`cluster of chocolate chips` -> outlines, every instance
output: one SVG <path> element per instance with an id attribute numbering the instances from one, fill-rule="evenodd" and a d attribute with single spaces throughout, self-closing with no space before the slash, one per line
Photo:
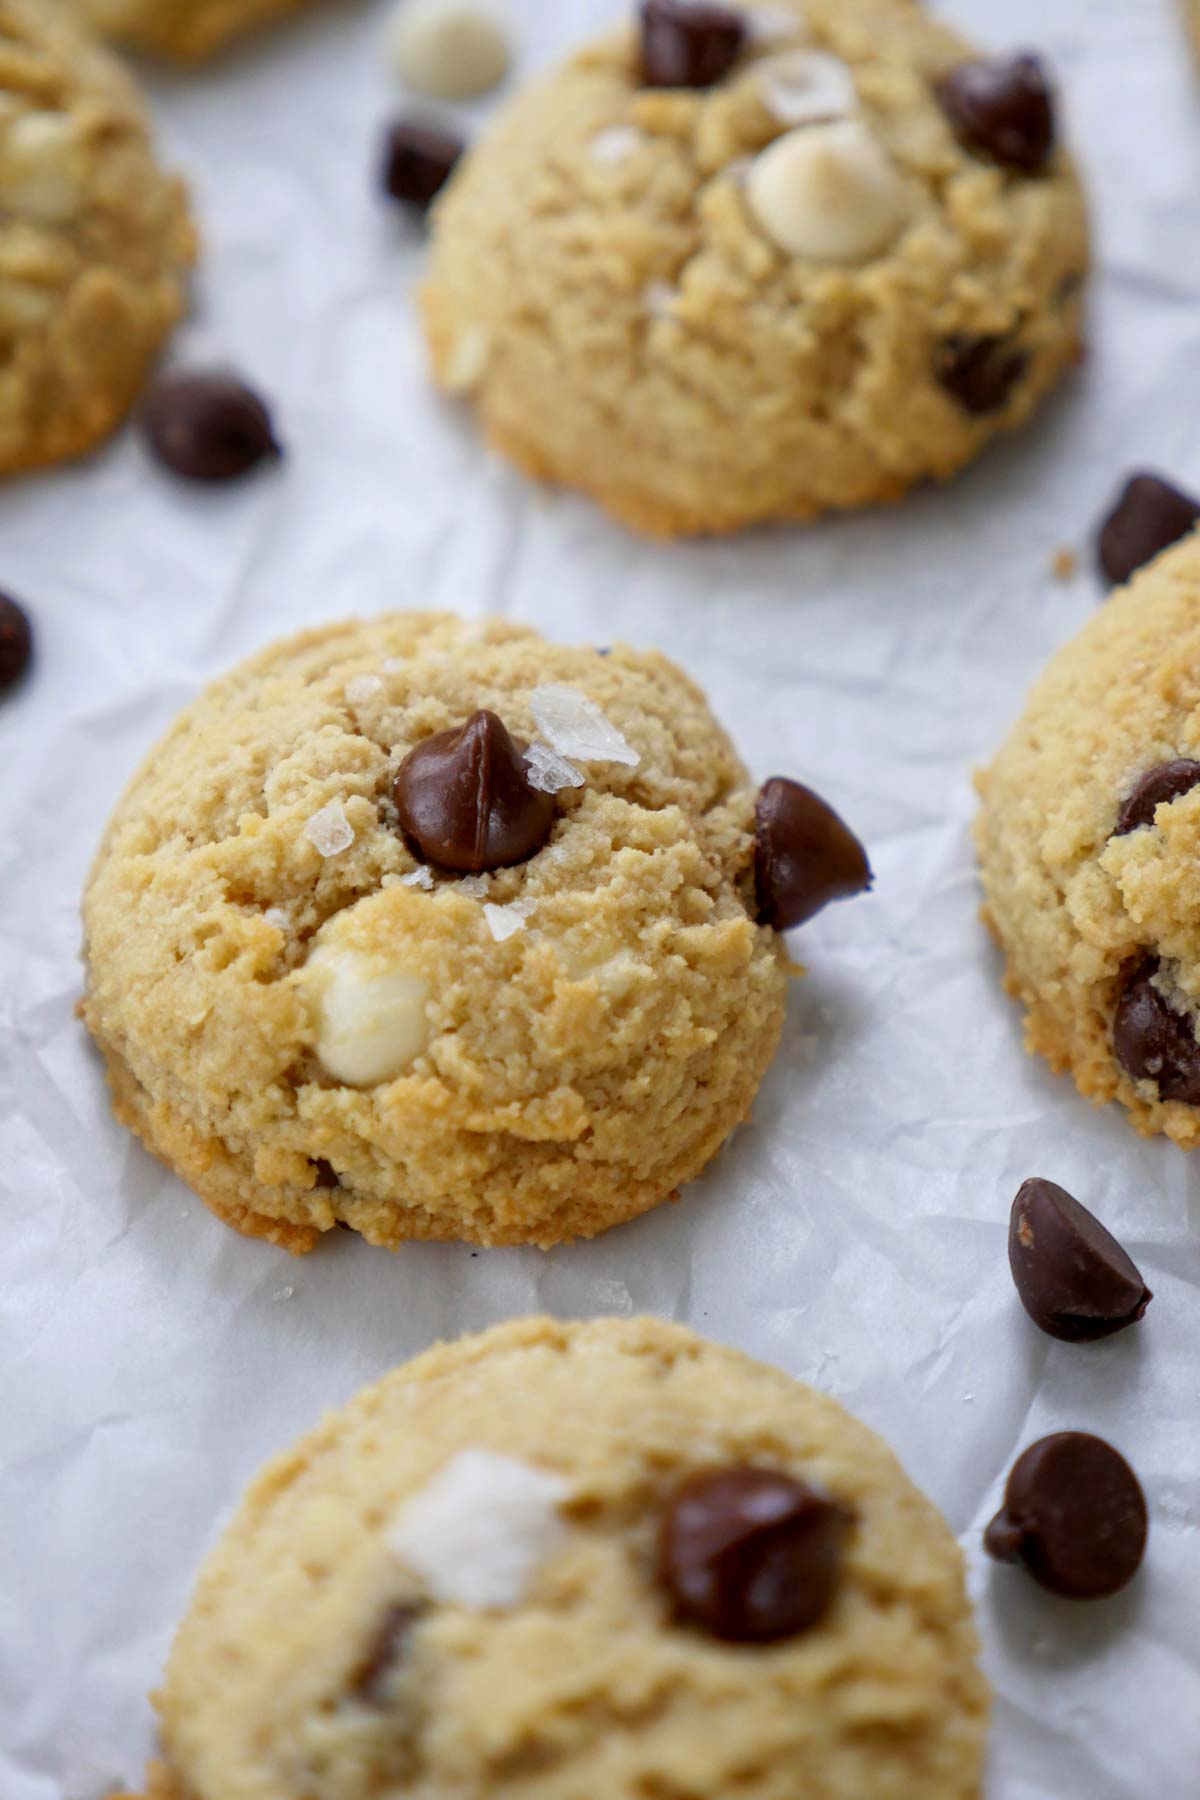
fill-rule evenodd
<path id="1" fill-rule="evenodd" d="M 17 686 L 28 670 L 33 655 L 33 635 L 28 615 L 20 604 L 8 595 L 0 594 L 0 694 L 7 692 Z"/>
<path id="2" fill-rule="evenodd" d="M 1099 1437 L 1069 1430 L 1038 1441 L 1020 1456 L 1009 1475 L 1003 1507 L 985 1531 L 984 1548 L 997 1560 L 1022 1563 L 1039 1584 L 1065 1599 L 1099 1599 L 1115 1594 L 1130 1581 L 1142 1563 L 1148 1534 L 1148 1509 L 1138 1480 L 1121 1454 Z M 1009 1234 L 1009 1262 L 1018 1294 L 1030 1318 L 1048 1335 L 1068 1343 L 1096 1342 L 1141 1321 L 1153 1297 L 1132 1259 L 1098 1219 L 1062 1188 L 1047 1180 L 1033 1178 L 1023 1184 L 1013 1203 Z"/>
<path id="3" fill-rule="evenodd" d="M 238 479 L 268 460 L 278 460 L 283 454 L 266 404 L 249 386 L 230 374 L 192 371 L 166 375 L 154 385 L 143 408 L 142 423 L 149 447 L 163 465 L 185 480 L 217 485 Z"/>

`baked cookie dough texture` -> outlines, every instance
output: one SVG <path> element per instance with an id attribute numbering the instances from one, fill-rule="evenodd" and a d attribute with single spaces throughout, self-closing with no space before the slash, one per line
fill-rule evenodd
<path id="1" fill-rule="evenodd" d="M 272 648 L 207 690 L 145 762 L 111 821 L 84 899 L 89 978 L 83 1015 L 106 1056 L 117 1114 L 236 1228 L 304 1251 L 340 1221 L 382 1246 L 417 1237 L 544 1245 L 597 1232 L 649 1209 L 703 1167 L 748 1110 L 781 1032 L 787 967 L 780 936 L 754 920 L 754 788 L 698 690 L 661 655 L 558 648 L 504 621 L 467 624 L 448 615 L 396 614 L 319 630 Z M 416 744 L 459 725 L 478 709 L 491 709 L 545 764 L 559 811 L 544 846 L 519 865 L 465 878 L 433 872 L 410 854 L 391 797 L 396 770 Z M 600 757 L 561 773 L 539 723 L 584 701 L 599 709 Z"/>
<path id="2" fill-rule="evenodd" d="M 1025 1006 L 1027 1046 L 1073 1076 L 1081 1092 L 1099 1102 L 1120 1099 L 1143 1134 L 1163 1132 L 1185 1147 L 1200 1143 L 1200 1105 L 1176 1097 L 1200 1075 L 1196 1022 L 1200 1015 L 1200 787 L 1188 786 L 1186 764 L 1200 760 L 1200 538 L 1192 536 L 1151 563 L 1110 597 L 1081 633 L 1053 658 L 1031 693 L 1025 712 L 980 784 L 983 802 L 977 832 L 988 918 L 1007 959 L 1006 986 Z"/>
<path id="3" fill-rule="evenodd" d="M 987 1709 L 959 1553 L 948 1528 L 880 1440 L 825 1396 L 677 1326 L 646 1320 L 562 1324 L 533 1319 L 432 1350 L 365 1392 L 259 1477 L 202 1574 L 158 1699 L 166 1764 L 156 1777 L 153 1800 L 602 1800 L 674 1795 L 711 1800 L 978 1800 Z M 848 1511 L 851 1521 L 830 1610 L 802 1634 L 762 1646 L 728 1642 L 676 1620 L 655 1563 L 663 1516 L 686 1480 L 725 1465 L 765 1466 L 818 1486 Z"/>
<path id="4" fill-rule="evenodd" d="M 16 474 L 84 453 L 110 433 L 133 405 L 155 357 L 184 308 L 184 278 L 195 249 L 183 185 L 162 173 L 155 159 L 143 105 L 130 79 L 55 0 L 0 0 L 0 475 Z"/>
<path id="5" fill-rule="evenodd" d="M 73 0 L 98 30 L 132 50 L 182 63 L 199 62 L 223 50 L 229 43 L 312 4 L 312 0 Z"/>
<path id="6" fill-rule="evenodd" d="M 636 24 L 593 44 L 517 100 L 461 167 L 434 211 L 432 263 L 422 302 L 436 378 L 445 390 L 472 400 L 489 440 L 533 476 L 584 489 L 629 525 L 656 534 L 712 533 L 898 498 L 918 479 L 950 477 L 999 431 L 1022 424 L 1079 348 L 1087 237 L 1085 204 L 1069 156 L 1060 149 L 1033 175 L 1001 167 L 960 143 L 934 91 L 940 77 L 974 53 L 950 29 L 908 0 L 778 0 L 746 7 L 748 42 L 726 77 L 702 91 L 645 87 Z"/>

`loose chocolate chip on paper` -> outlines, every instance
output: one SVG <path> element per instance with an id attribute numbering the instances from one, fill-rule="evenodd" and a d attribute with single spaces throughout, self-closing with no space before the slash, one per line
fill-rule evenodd
<path id="1" fill-rule="evenodd" d="M 198 482 L 219 483 L 242 477 L 265 460 L 283 455 L 266 405 L 255 392 L 233 376 L 198 372 L 168 375 L 156 382 L 144 409 L 143 424 L 150 447 L 161 462 L 179 476 Z"/>
<path id="2" fill-rule="evenodd" d="M 385 1698 L 389 1678 L 407 1655 L 412 1634 L 425 1609 L 417 1603 L 399 1603 L 388 1608 L 360 1666 L 354 1675 L 353 1690 L 357 1698 L 370 1705 L 380 1705 Z"/>
<path id="3" fill-rule="evenodd" d="M 1051 1593 L 1070 1599 L 1101 1599 L 1116 1593 L 1132 1579 L 1143 1561 L 1148 1533 L 1148 1513 L 1141 1486 L 1125 1459 L 1107 1442 L 1089 1434 L 1069 1430 L 1038 1441 L 1020 1456 L 1009 1475 L 1003 1507 L 986 1529 L 983 1546 L 996 1561 L 1023 1562 L 1031 1576 Z"/>
<path id="4" fill-rule="evenodd" d="M 24 609 L 10 596 L 0 594 L 0 693 L 7 692 L 18 684 L 29 668 L 33 651 L 33 636 L 30 621 Z"/>
<path id="5" fill-rule="evenodd" d="M 477 873 L 520 864 L 537 851 L 549 836 L 557 813 L 554 796 L 531 787 L 520 746 L 494 712 L 480 710 L 463 725 L 437 734 L 416 747 L 402 763 L 394 783 L 394 798 L 402 827 L 429 863 L 454 872 Z"/>
<path id="6" fill-rule="evenodd" d="M 1158 806 L 1181 798 L 1200 782 L 1200 763 L 1186 759 L 1176 759 L 1156 766 L 1143 776 L 1121 805 L 1113 835 L 1119 837 L 1153 823 Z"/>
<path id="7" fill-rule="evenodd" d="M 853 1519 L 844 1509 L 789 1474 L 743 1466 L 706 1471 L 687 1482 L 676 1496 L 664 1520 L 660 1550 L 660 1574 L 673 1599 L 678 1617 L 730 1642 L 767 1643 L 801 1634 L 819 1622 L 831 1605 L 839 1583 L 844 1542 Z"/>
<path id="8" fill-rule="evenodd" d="M 864 847 L 835 812 L 812 789 L 778 776 L 764 783 L 756 808 L 755 874 L 760 920 L 781 931 L 805 922 L 833 901 L 869 890 L 873 879 Z"/>
<path id="9" fill-rule="evenodd" d="M 939 384 L 972 416 L 982 416 L 1002 409 L 1011 397 L 1013 390 L 1028 368 L 1029 354 L 1004 336 L 973 337 L 953 333 L 938 346 L 934 355 L 934 373 Z"/>
<path id="10" fill-rule="evenodd" d="M 411 121 L 399 121 L 391 126 L 386 135 L 383 160 L 383 187 L 392 198 L 422 213 L 426 211 L 452 174 L 465 149 L 462 140 L 447 132 Z"/>
<path id="11" fill-rule="evenodd" d="M 1023 1183 L 1012 1206 L 1008 1246 L 1010 1266 L 1019 1297 L 1031 1319 L 1047 1334 L 1064 1342 L 1089 1342 L 1109 1337 L 1142 1319 L 1152 1297 L 1131 1257 L 1095 1217 L 1059 1185 L 1036 1177 Z"/>
<path id="12" fill-rule="evenodd" d="M 1153 982 L 1159 967 L 1158 959 L 1150 956 L 1137 964 L 1127 978 L 1115 1009 L 1113 1033 L 1114 1050 L 1118 1063 L 1133 1080 L 1155 1082 L 1161 1100 L 1200 1105 L 1200 1048 L 1191 1017 L 1173 1008 Z"/>
<path id="13" fill-rule="evenodd" d="M 727 7 L 698 0 L 643 0 L 641 10 L 643 77 L 647 87 L 707 89 L 721 80 L 736 61 L 746 37 L 746 18 Z"/>
<path id="14" fill-rule="evenodd" d="M 1101 527 L 1098 538 L 1098 558 L 1103 575 L 1114 585 L 1124 584 L 1140 568 L 1189 533 L 1200 519 L 1200 501 L 1154 474 L 1142 472 L 1130 476 Z"/>
<path id="15" fill-rule="evenodd" d="M 1041 62 L 1032 54 L 1009 59 L 981 59 L 964 62 L 950 69 L 937 84 L 937 96 L 955 133 L 966 148 L 1013 171 L 1033 175 L 1044 169 L 1056 142 L 1052 92 Z"/>

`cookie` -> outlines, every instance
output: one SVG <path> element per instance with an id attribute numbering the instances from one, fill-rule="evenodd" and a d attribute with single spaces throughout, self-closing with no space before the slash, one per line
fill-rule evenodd
<path id="1" fill-rule="evenodd" d="M 396 614 L 319 630 L 271 648 L 207 690 L 144 763 L 112 820 L 86 890 L 87 1024 L 103 1050 L 119 1115 L 231 1225 L 303 1251 L 340 1221 L 382 1246 L 417 1237 L 544 1245 L 598 1232 L 647 1210 L 700 1171 L 747 1112 L 780 1036 L 787 975 L 781 930 L 870 882 L 858 840 L 804 787 L 773 779 L 758 796 L 699 691 L 660 654 L 560 648 L 501 620 L 469 625 L 447 615 Z"/>
<path id="2" fill-rule="evenodd" d="M 1057 100 L 1035 58 L 981 63 L 955 33 L 908 0 L 824 0 L 691 10 L 675 0 L 647 0 L 642 19 L 590 46 L 514 102 L 453 178 L 432 214 L 433 246 L 422 309 L 437 382 L 471 401 L 489 440 L 531 475 L 585 490 L 628 525 L 658 535 L 717 533 L 899 498 L 917 480 L 950 477 L 999 432 L 1022 424 L 1080 349 L 1081 289 L 1088 259 L 1086 207 L 1071 160 L 1057 142 Z"/>
<path id="3" fill-rule="evenodd" d="M 184 309 L 184 278 L 196 248 L 183 186 L 158 167 L 141 98 L 117 62 L 76 25 L 55 0 L 0 0 L 0 476 L 20 473 L 82 454 L 106 437 L 130 410 L 160 349 Z"/>
<path id="4" fill-rule="evenodd" d="M 133 51 L 182 63 L 194 63 L 208 59 L 238 39 L 311 5 L 313 0 L 76 0 L 98 30 Z"/>
<path id="5" fill-rule="evenodd" d="M 1186 1148 L 1200 1143 L 1200 788 L 1200 539 L 1194 535 L 1143 567 L 1048 664 L 1018 723 L 980 784 L 983 802 L 977 833 L 988 919 L 1007 959 L 1006 986 L 1025 1006 L 1027 1046 L 1073 1076 L 1081 1092 L 1100 1103 L 1119 1098 L 1142 1134 L 1165 1133 Z"/>
<path id="6" fill-rule="evenodd" d="M 371 1800 L 380 1795 L 462 1796 L 462 1800 L 639 1800 L 652 1794 L 702 1800 L 979 1800 L 988 1705 L 958 1550 L 949 1529 L 881 1441 L 828 1397 L 677 1326 L 642 1319 L 569 1324 L 522 1320 L 426 1353 L 365 1392 L 257 1478 L 205 1569 L 173 1649 L 158 1703 L 166 1763 L 152 1792 L 163 1800 Z"/>

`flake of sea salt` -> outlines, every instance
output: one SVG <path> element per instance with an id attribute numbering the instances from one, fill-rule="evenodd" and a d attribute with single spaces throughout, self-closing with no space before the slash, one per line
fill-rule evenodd
<path id="1" fill-rule="evenodd" d="M 414 888 L 425 890 L 432 889 L 434 884 L 432 874 L 429 868 L 424 865 L 420 865 L 414 870 L 401 878 L 400 884 Z"/>
<path id="2" fill-rule="evenodd" d="M 585 785 L 585 776 L 575 766 L 544 744 L 535 742 L 529 746 L 525 756 L 529 785 L 537 791 L 553 794 L 565 789 L 575 789 Z"/>
<path id="3" fill-rule="evenodd" d="M 383 683 L 378 675 L 364 674 L 352 678 L 345 686 L 345 697 L 349 703 L 357 705 L 367 701 L 382 688 Z"/>
<path id="4" fill-rule="evenodd" d="M 645 141 L 645 135 L 632 125 L 616 125 L 599 131 L 591 140 L 590 151 L 594 160 L 603 165 L 613 166 L 627 160 Z"/>
<path id="5" fill-rule="evenodd" d="M 535 902 L 531 900 L 515 900 L 504 907 L 486 902 L 483 908 L 485 919 L 495 942 L 503 942 L 526 927 L 526 922 L 535 909 Z"/>
<path id="6" fill-rule="evenodd" d="M 355 833 L 346 816 L 340 799 L 335 799 L 309 818 L 304 828 L 304 834 L 317 849 L 322 857 L 331 857 L 347 849 L 354 840 Z"/>
<path id="7" fill-rule="evenodd" d="M 642 300 L 645 311 L 655 318 L 662 319 L 670 316 L 678 296 L 678 289 L 672 284 L 664 280 L 654 280 L 645 285 L 642 294 Z"/>
<path id="8" fill-rule="evenodd" d="M 270 907 L 264 911 L 263 917 L 265 923 L 282 932 L 287 930 L 290 924 L 289 916 L 285 910 L 279 907 Z"/>
<path id="9" fill-rule="evenodd" d="M 639 755 L 593 701 L 579 690 L 567 684 L 544 684 L 537 687 L 530 698 L 532 711 L 540 733 L 560 755 L 582 761 L 613 762 L 633 767 L 640 763 Z"/>
<path id="10" fill-rule="evenodd" d="M 802 50 L 769 59 L 758 71 L 759 90 L 764 106 L 780 124 L 795 127 L 847 117 L 857 109 L 857 92 L 851 70 L 836 57 L 817 51 Z"/>
<path id="11" fill-rule="evenodd" d="M 468 875 L 460 880 L 457 884 L 457 891 L 465 897 L 470 898 L 482 898 L 489 890 L 487 881 L 481 875 Z"/>

